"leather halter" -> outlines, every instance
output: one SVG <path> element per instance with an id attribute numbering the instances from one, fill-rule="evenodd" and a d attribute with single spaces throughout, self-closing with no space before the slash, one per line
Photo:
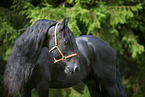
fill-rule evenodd
<path id="1" fill-rule="evenodd" d="M 49 51 L 50 53 L 54 50 L 57 49 L 61 55 L 63 57 L 57 60 L 56 60 L 54 56 L 54 61 L 55 59 L 54 63 L 56 63 L 66 59 L 73 57 L 79 54 L 76 53 L 72 54 L 65 57 L 59 48 L 58 44 L 57 43 L 57 34 L 56 36 L 57 32 L 57 29 L 59 22 L 56 24 L 55 31 L 55 46 L 50 49 Z"/>

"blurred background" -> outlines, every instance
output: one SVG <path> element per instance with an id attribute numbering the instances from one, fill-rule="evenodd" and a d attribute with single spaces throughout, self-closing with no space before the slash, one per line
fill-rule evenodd
<path id="1" fill-rule="evenodd" d="M 60 22 L 65 16 L 69 17 L 69 21 L 68 25 L 71 30 L 76 37 L 82 35 L 93 35 L 98 37 L 104 40 L 110 44 L 114 49 L 117 53 L 120 63 L 119 69 L 121 73 L 122 78 L 122 82 L 128 97 L 145 97 L 145 0 L 1 0 L 0 3 L 0 84 L 3 80 L 3 75 L 7 61 L 12 49 L 16 39 L 29 27 L 38 19 L 46 19 L 58 21 Z M 50 97 L 89 97 L 89 93 L 87 87 L 80 83 L 76 87 L 65 89 L 50 89 Z M 4 88 L 0 85 L 0 97 L 5 97 Z M 32 97 L 38 97 L 35 89 L 34 88 Z"/>

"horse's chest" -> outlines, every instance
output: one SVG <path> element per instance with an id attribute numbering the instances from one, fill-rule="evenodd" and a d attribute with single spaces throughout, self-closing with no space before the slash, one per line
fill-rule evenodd
<path id="1" fill-rule="evenodd" d="M 70 87 L 78 83 L 79 82 L 80 82 L 85 78 L 85 74 L 83 73 L 82 75 L 82 72 L 77 72 L 79 73 L 74 74 L 70 76 L 69 76 L 64 73 L 59 74 L 56 80 L 51 82 L 51 83 L 50 87 L 53 88 L 65 88 Z"/>
<path id="2" fill-rule="evenodd" d="M 71 76 L 69 77 L 65 75 L 66 76 L 58 77 L 55 81 L 51 82 L 51 83 L 50 87 L 53 88 L 63 88 L 70 87 L 78 83 L 79 82 L 81 81 L 77 79 L 79 78 L 76 78 Z"/>

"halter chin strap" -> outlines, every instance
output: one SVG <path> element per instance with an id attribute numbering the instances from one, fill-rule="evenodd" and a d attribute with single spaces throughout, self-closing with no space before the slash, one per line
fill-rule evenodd
<path id="1" fill-rule="evenodd" d="M 57 29 L 59 22 L 56 24 L 55 31 L 55 46 L 50 49 L 49 51 L 50 53 L 54 50 L 57 49 L 61 55 L 63 57 L 57 60 L 56 60 L 54 56 L 54 61 L 55 59 L 54 63 L 56 63 L 66 59 L 73 57 L 79 54 L 76 53 L 72 54 L 65 57 L 59 48 L 58 44 L 57 43 L 57 34 L 56 36 L 57 32 Z"/>

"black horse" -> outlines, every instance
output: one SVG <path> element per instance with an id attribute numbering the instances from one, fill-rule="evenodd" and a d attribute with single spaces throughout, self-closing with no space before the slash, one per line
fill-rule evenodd
<path id="1" fill-rule="evenodd" d="M 53 48 L 54 42 L 54 30 L 55 26 L 52 26 L 49 30 L 48 28 L 48 32 L 47 36 L 45 33 L 45 39 L 43 42 L 45 45 L 41 47 L 41 49 L 39 54 L 35 61 L 37 63 L 33 65 L 29 64 L 28 66 L 30 65 L 33 67 L 26 68 L 27 64 L 23 64 L 18 67 L 19 68 L 14 68 L 14 64 L 13 67 L 8 65 L 13 61 L 11 60 L 10 59 L 12 55 L 14 58 L 13 51 L 16 49 L 13 49 L 11 56 L 10 56 L 5 73 L 5 81 L 4 81 L 9 90 L 16 89 L 13 92 L 17 91 L 19 88 L 21 93 L 22 97 L 31 97 L 31 90 L 36 87 L 39 93 L 39 97 L 48 97 L 49 93 L 49 88 L 64 88 L 72 86 L 82 81 L 88 86 L 90 93 L 91 97 L 126 97 L 124 90 L 121 83 L 120 74 L 118 68 L 118 63 L 119 65 L 115 51 L 104 41 L 94 36 L 84 36 L 76 37 L 76 42 L 74 38 L 71 33 L 69 36 L 66 33 L 70 32 L 69 28 L 66 26 L 68 21 L 64 20 L 65 24 L 63 27 L 60 27 L 61 30 L 58 31 L 58 33 L 62 32 L 64 34 L 57 35 L 58 43 L 59 46 L 62 52 L 64 56 L 70 56 L 76 53 L 77 53 L 77 56 L 70 57 L 67 59 L 63 58 L 61 62 L 58 63 L 53 57 L 57 59 L 61 58 L 62 54 L 60 54 L 58 49 L 56 49 L 50 53 L 47 51 Z M 24 75 L 21 75 L 20 70 L 24 70 L 24 69 L 27 71 L 23 71 Z M 29 56 L 29 52 L 25 57 Z M 33 52 L 35 53 L 38 52 L 34 50 Z M 39 46 L 36 50 L 40 49 Z M 33 57 L 32 56 L 34 62 L 34 55 Z M 25 75 L 26 72 L 28 76 Z M 18 81 L 18 86 L 17 87 L 17 83 Z M 59 25 L 58 24 L 58 28 L 59 29 Z M 18 62 L 20 63 L 22 60 Z M 15 53 L 19 54 L 18 52 Z M 29 60 L 31 60 L 30 57 Z M 16 78 L 16 80 L 13 79 Z M 20 80 L 21 83 L 19 83 Z M 12 70 L 14 69 L 15 71 Z M 16 75 L 11 75 L 14 74 Z M 24 79 L 27 78 L 26 80 Z"/>
<path id="2" fill-rule="evenodd" d="M 52 48 L 50 52 L 55 53 L 56 53 L 55 56 L 56 60 L 58 58 L 62 59 L 69 58 L 69 60 L 64 61 L 66 62 L 61 62 L 61 64 L 60 64 L 63 68 L 64 72 L 68 74 L 69 75 L 74 72 L 78 70 L 78 55 L 77 57 L 78 49 L 75 40 L 75 39 L 72 33 L 66 25 L 67 21 L 65 17 L 64 20 L 60 23 L 59 24 L 55 21 L 49 20 L 44 20 L 46 19 L 36 21 L 33 25 L 24 32 L 16 41 L 8 61 L 4 75 L 4 85 L 8 91 L 8 96 L 15 94 L 18 90 L 25 91 L 29 91 L 29 89 L 25 89 L 32 83 L 30 83 L 33 77 L 33 74 L 38 79 L 34 79 L 32 84 L 35 84 L 35 81 L 39 84 L 38 87 L 43 83 L 43 77 L 41 80 L 39 75 L 43 74 L 47 72 L 47 74 L 46 75 L 42 75 L 47 82 L 51 73 L 48 73 L 52 71 L 52 67 L 47 68 L 46 72 L 44 67 L 43 66 L 37 64 L 44 64 L 45 61 L 48 65 L 46 66 L 52 66 L 54 63 L 49 54 L 49 57 L 45 56 L 44 51 L 47 55 L 49 53 L 49 49 L 47 49 Z M 43 53 L 45 57 L 43 60 L 40 56 L 43 55 L 40 53 Z M 40 61 L 38 60 L 42 59 L 44 63 L 39 63 Z M 24 93 L 25 96 L 27 97 L 28 95 Z M 59 59 L 55 61 L 55 62 L 59 61 Z M 38 72 L 37 70 L 38 66 L 39 68 Z M 55 48 L 56 49 L 58 50 L 56 52 Z M 56 41 L 58 45 L 55 43 Z M 62 57 L 64 58 L 60 58 L 60 56 Z M 34 72 L 37 71 L 36 74 Z M 66 42 L 71 41 L 68 43 Z M 48 48 L 45 48 L 47 46 Z M 56 40 L 57 37 L 57 42 Z"/>

